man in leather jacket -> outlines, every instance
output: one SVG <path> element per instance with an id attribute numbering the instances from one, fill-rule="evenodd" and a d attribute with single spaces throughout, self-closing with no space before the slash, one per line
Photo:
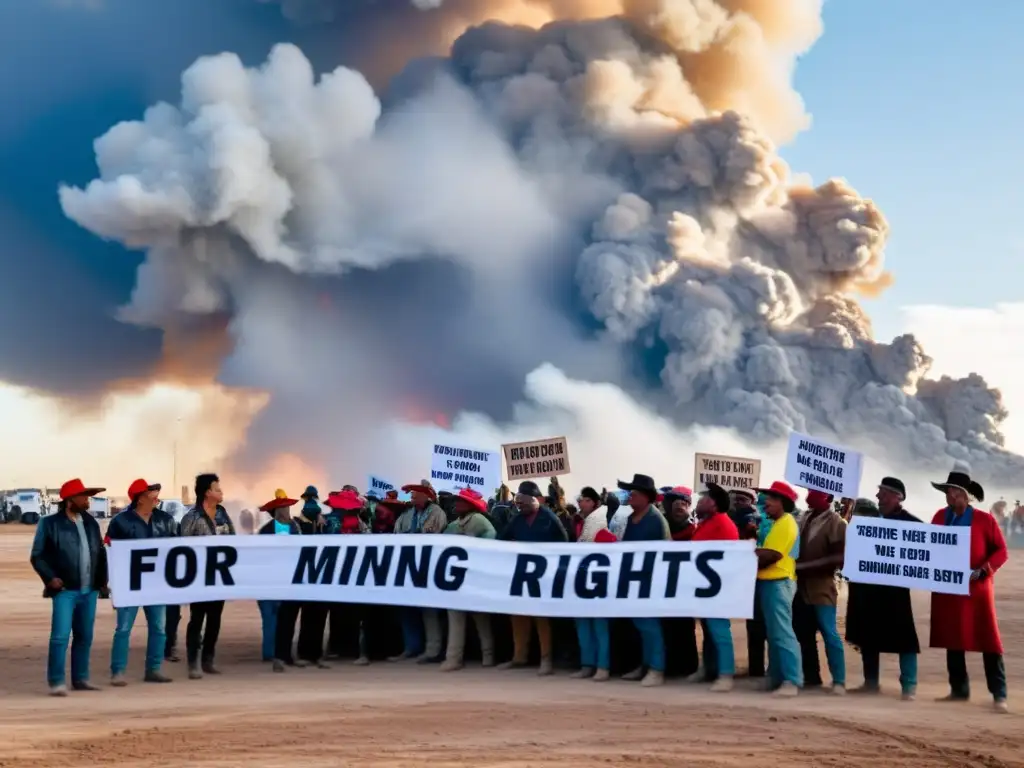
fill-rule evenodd
<path id="1" fill-rule="evenodd" d="M 139 478 L 131 484 L 128 490 L 130 505 L 112 520 L 107 531 L 107 541 L 163 538 L 174 537 L 177 533 L 177 525 L 172 515 L 157 508 L 161 486 Z M 167 683 L 172 681 L 161 673 L 166 639 L 166 605 L 143 607 L 147 625 L 147 643 L 144 681 L 154 683 Z M 131 632 L 138 613 L 138 607 L 116 608 L 116 623 L 111 654 L 111 686 L 120 687 L 127 685 L 124 674 L 128 661 Z"/>
<path id="2" fill-rule="evenodd" d="M 98 596 L 109 596 L 106 553 L 99 525 L 88 512 L 89 499 L 106 490 L 102 488 L 86 488 L 79 478 L 63 484 L 56 513 L 42 518 L 37 527 L 29 561 L 45 585 L 44 596 L 53 600 L 47 671 L 50 695 L 63 697 L 68 694 L 65 674 L 68 645 L 71 640 L 71 670 L 72 688 L 77 691 L 92 691 L 99 690 L 89 682 L 89 664 Z"/>

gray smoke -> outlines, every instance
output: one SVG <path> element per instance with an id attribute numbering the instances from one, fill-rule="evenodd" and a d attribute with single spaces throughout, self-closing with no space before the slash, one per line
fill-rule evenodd
<path id="1" fill-rule="evenodd" d="M 601 378 L 637 388 L 622 361 L 639 358 L 661 381 L 645 393 L 680 422 L 730 426 L 748 441 L 771 441 L 794 430 L 823 433 L 918 466 L 947 469 L 953 459 L 969 461 L 979 476 L 1002 484 L 1016 481 L 1024 459 L 1002 450 L 999 426 L 1006 415 L 998 393 L 979 378 L 927 380 L 930 359 L 910 335 L 878 343 L 856 298 L 882 290 L 891 280 L 882 267 L 888 227 L 880 210 L 839 179 L 812 189 L 795 185 L 775 146 L 807 123 L 800 101 L 778 69 L 808 46 L 819 28 L 818 3 L 745 0 L 555 0 L 534 4 L 570 19 L 536 29 L 487 23 L 459 37 L 447 61 L 415 64 L 401 81 L 411 94 L 386 111 L 360 74 L 340 68 L 317 81 L 300 50 L 279 45 L 260 70 L 247 70 L 230 54 L 200 60 L 184 74 L 180 106 L 157 105 L 140 122 L 117 125 L 95 143 L 100 177 L 83 189 L 61 188 L 65 214 L 97 234 L 149 252 L 126 318 L 164 328 L 183 313 L 232 312 L 240 350 L 225 365 L 245 384 L 265 387 L 315 412 L 342 394 L 372 402 L 370 421 L 386 412 L 391 401 L 357 375 L 322 363 L 297 396 L 289 382 L 265 378 L 270 360 L 304 366 L 306 346 L 326 357 L 338 345 L 365 357 L 375 346 L 364 316 L 341 325 L 305 308 L 303 287 L 424 262 L 452 264 L 469 284 L 384 333 L 394 372 L 402 371 L 401 337 L 433 312 L 463 311 L 462 323 L 432 329 L 427 360 L 459 368 L 439 389 L 494 367 L 518 377 L 545 358 L 577 377 Z M 584 342 L 578 308 L 602 328 L 598 341 Z M 288 417 L 311 429 L 324 419 L 288 409 Z M 595 9 L 612 5 L 625 16 L 594 19 Z M 492 1 L 477 7 L 526 7 L 525 0 Z M 415 301 L 416 287 L 396 286 L 396 298 Z M 564 278 L 573 278 L 571 293 L 558 290 Z"/>

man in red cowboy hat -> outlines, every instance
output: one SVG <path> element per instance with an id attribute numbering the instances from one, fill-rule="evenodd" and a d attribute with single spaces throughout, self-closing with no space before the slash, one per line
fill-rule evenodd
<path id="1" fill-rule="evenodd" d="M 794 626 L 801 648 L 804 687 L 820 687 L 822 683 L 818 658 L 817 633 L 822 633 L 829 670 L 832 678 L 831 694 L 844 695 L 846 691 L 846 672 L 844 644 L 837 627 L 838 592 L 835 572 L 843 567 L 847 524 L 834 508 L 832 495 L 818 490 L 809 490 L 806 497 L 807 511 L 799 521 L 799 556 L 796 564 L 797 576 L 797 594 L 793 603 Z"/>
<path id="2" fill-rule="evenodd" d="M 401 613 L 404 648 L 403 653 L 391 658 L 394 662 L 415 657 L 417 663 L 423 664 L 441 662 L 443 655 L 443 634 L 439 610 L 402 607 Z M 396 521 L 395 534 L 442 534 L 448 524 L 447 516 L 438 504 L 436 491 L 426 479 L 417 484 L 403 486 L 402 491 L 410 493 L 412 504 Z"/>
<path id="3" fill-rule="evenodd" d="M 650 476 L 635 474 L 631 482 L 618 481 L 618 487 L 629 492 L 628 505 L 631 511 L 622 536 L 622 542 L 671 540 L 671 532 L 667 521 L 654 505 L 658 492 L 656 484 Z M 633 618 L 633 623 L 641 636 L 642 652 L 642 666 L 623 676 L 624 680 L 639 681 L 646 687 L 663 685 L 666 666 L 666 655 L 663 631 L 660 620 L 656 618 Z"/>
<path id="4" fill-rule="evenodd" d="M 518 512 L 498 535 L 501 540 L 535 543 L 567 543 L 567 535 L 561 523 L 553 512 L 540 502 L 544 497 L 538 485 L 532 481 L 522 481 L 514 498 Z M 538 674 L 544 676 L 553 675 L 553 649 L 551 621 L 547 618 L 513 615 L 511 619 L 514 651 L 513 659 L 500 665 L 498 669 L 508 669 L 524 667 L 528 664 L 532 630 L 536 626 L 541 656 Z"/>
<path id="5" fill-rule="evenodd" d="M 222 600 L 190 604 L 190 616 L 186 631 L 186 651 L 189 669 L 188 674 L 190 680 L 202 679 L 203 674 L 220 674 L 220 670 L 215 666 L 215 652 L 220 630 L 224 604 Z M 181 536 L 235 535 L 234 526 L 222 504 L 224 496 L 218 476 L 212 473 L 203 473 L 196 477 L 194 489 L 196 500 L 194 507 L 182 518 L 179 527 Z"/>
<path id="6" fill-rule="evenodd" d="M 88 512 L 90 498 L 104 492 L 104 488 L 86 487 L 79 478 L 64 483 L 61 489 L 57 512 L 41 519 L 36 530 L 30 557 L 31 564 L 45 585 L 44 596 L 53 600 L 47 669 L 47 678 L 51 696 L 64 696 L 68 694 L 65 674 L 68 645 L 71 640 L 71 667 L 72 689 L 82 691 L 94 691 L 99 689 L 89 682 L 89 664 L 98 596 L 108 596 L 107 558 L 99 525 Z"/>
<path id="7" fill-rule="evenodd" d="M 971 695 L 965 652 L 978 652 L 982 654 L 987 684 L 997 712 L 1008 713 L 1006 675 L 995 604 L 994 577 L 997 570 L 1007 562 L 1008 554 L 1003 532 L 992 515 L 973 506 L 970 500 L 984 501 L 984 491 L 981 485 L 971 479 L 969 466 L 957 464 L 944 483 L 933 483 L 933 487 L 945 493 L 947 506 L 935 513 L 931 524 L 960 529 L 970 536 L 970 592 L 967 596 L 932 592 L 930 647 L 946 649 L 950 693 L 940 701 L 967 701 Z"/>
<path id="8" fill-rule="evenodd" d="M 792 486 L 777 480 L 769 488 L 755 489 L 764 496 L 764 509 L 769 522 L 765 537 L 756 550 L 759 568 L 756 582 L 757 598 L 762 606 L 768 643 L 769 667 L 769 685 L 777 696 L 790 697 L 797 695 L 803 683 L 801 653 L 793 627 L 793 602 L 796 591 L 796 556 L 798 552 L 799 528 L 793 513 L 798 496 Z"/>
<path id="9" fill-rule="evenodd" d="M 295 662 L 292 653 L 292 646 L 296 621 L 301 603 L 297 601 L 281 601 L 259 600 L 258 605 L 261 614 L 262 634 L 262 658 L 264 662 L 271 661 L 275 672 L 283 672 L 286 666 L 304 666 Z M 258 510 L 271 515 L 271 519 L 259 529 L 259 535 L 301 535 L 298 525 L 290 516 L 290 509 L 299 502 L 289 497 L 283 489 L 276 489 L 274 498 L 262 505 Z"/>
<path id="10" fill-rule="evenodd" d="M 398 518 L 411 506 L 411 501 L 403 500 L 398 498 L 398 491 L 386 491 L 385 497 L 379 500 L 375 506 L 371 528 L 371 533 L 394 533 L 395 526 Z"/>
<path id="11" fill-rule="evenodd" d="M 172 515 L 157 508 L 161 486 L 138 478 L 128 488 L 129 506 L 111 520 L 107 532 L 107 541 L 164 538 L 177 536 L 177 525 Z M 167 683 L 172 681 L 161 672 L 166 640 L 166 605 L 143 607 L 147 625 L 147 644 L 144 681 L 154 683 Z M 120 687 L 127 685 L 124 673 L 127 667 L 131 634 L 138 612 L 138 607 L 116 608 L 116 623 L 111 654 L 111 686 Z"/>
<path id="12" fill-rule="evenodd" d="M 444 534 L 469 536 L 475 538 L 492 539 L 496 537 L 495 529 L 485 515 L 487 508 L 487 501 L 475 490 L 466 488 L 453 495 L 456 519 L 446 527 Z M 445 658 L 441 671 L 456 671 L 463 667 L 466 633 L 467 615 L 465 611 L 448 610 L 448 640 Z M 489 614 L 473 612 L 471 615 L 479 637 L 484 668 L 494 666 L 494 640 Z"/>

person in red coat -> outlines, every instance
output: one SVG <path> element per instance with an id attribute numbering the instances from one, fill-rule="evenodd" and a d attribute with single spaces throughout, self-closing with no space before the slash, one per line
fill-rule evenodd
<path id="1" fill-rule="evenodd" d="M 992 514 L 971 506 L 971 497 L 983 502 L 984 492 L 982 486 L 971 479 L 968 468 L 961 465 L 954 468 L 944 483 L 932 483 L 935 488 L 945 493 L 947 506 L 936 513 L 931 524 L 970 529 L 970 595 L 932 593 L 930 647 L 946 649 L 948 673 L 951 693 L 940 701 L 967 701 L 971 695 L 965 656 L 965 652 L 981 652 L 988 688 L 993 697 L 996 711 L 1007 712 L 1007 685 L 1002 646 L 995 609 L 994 574 L 1008 559 L 1006 543 L 1001 529 Z"/>

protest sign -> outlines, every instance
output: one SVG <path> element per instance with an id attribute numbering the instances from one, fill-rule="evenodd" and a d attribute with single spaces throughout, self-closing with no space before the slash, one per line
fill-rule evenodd
<path id="1" fill-rule="evenodd" d="M 542 440 L 501 445 L 505 461 L 507 481 L 513 481 L 568 474 L 570 470 L 569 456 L 566 437 L 559 437 Z"/>
<path id="2" fill-rule="evenodd" d="M 497 452 L 476 450 L 452 445 L 433 444 L 430 480 L 434 488 L 439 491 L 456 491 L 463 488 L 472 488 L 488 498 L 501 485 L 501 455 Z"/>
<path id="3" fill-rule="evenodd" d="M 546 617 L 657 617 L 752 618 L 757 565 L 752 542 L 726 541 L 690 542 L 623 542 L 612 547 L 599 544 L 531 544 L 477 539 L 469 537 L 400 534 L 385 536 L 267 536 L 197 537 L 114 541 L 109 550 L 111 596 L 115 607 L 192 603 L 222 600 L 281 600 L 379 604 Z"/>
<path id="4" fill-rule="evenodd" d="M 756 459 L 701 453 L 695 453 L 694 492 L 705 490 L 708 482 L 717 484 L 728 490 L 745 489 L 753 489 L 760 486 L 761 461 Z"/>
<path id="5" fill-rule="evenodd" d="M 970 528 L 959 528 L 870 517 L 853 516 L 847 529 L 843 575 L 852 582 L 904 587 L 934 592 L 969 595 L 970 577 Z"/>
<path id="6" fill-rule="evenodd" d="M 382 477 L 370 474 L 368 477 L 366 493 L 375 495 L 379 499 L 383 499 L 389 491 L 397 491 L 397 486 Z"/>
<path id="7" fill-rule="evenodd" d="M 858 496 L 862 470 L 862 454 L 794 431 L 790 436 L 785 473 L 786 481 L 796 486 L 826 492 L 838 498 L 854 498 Z"/>

